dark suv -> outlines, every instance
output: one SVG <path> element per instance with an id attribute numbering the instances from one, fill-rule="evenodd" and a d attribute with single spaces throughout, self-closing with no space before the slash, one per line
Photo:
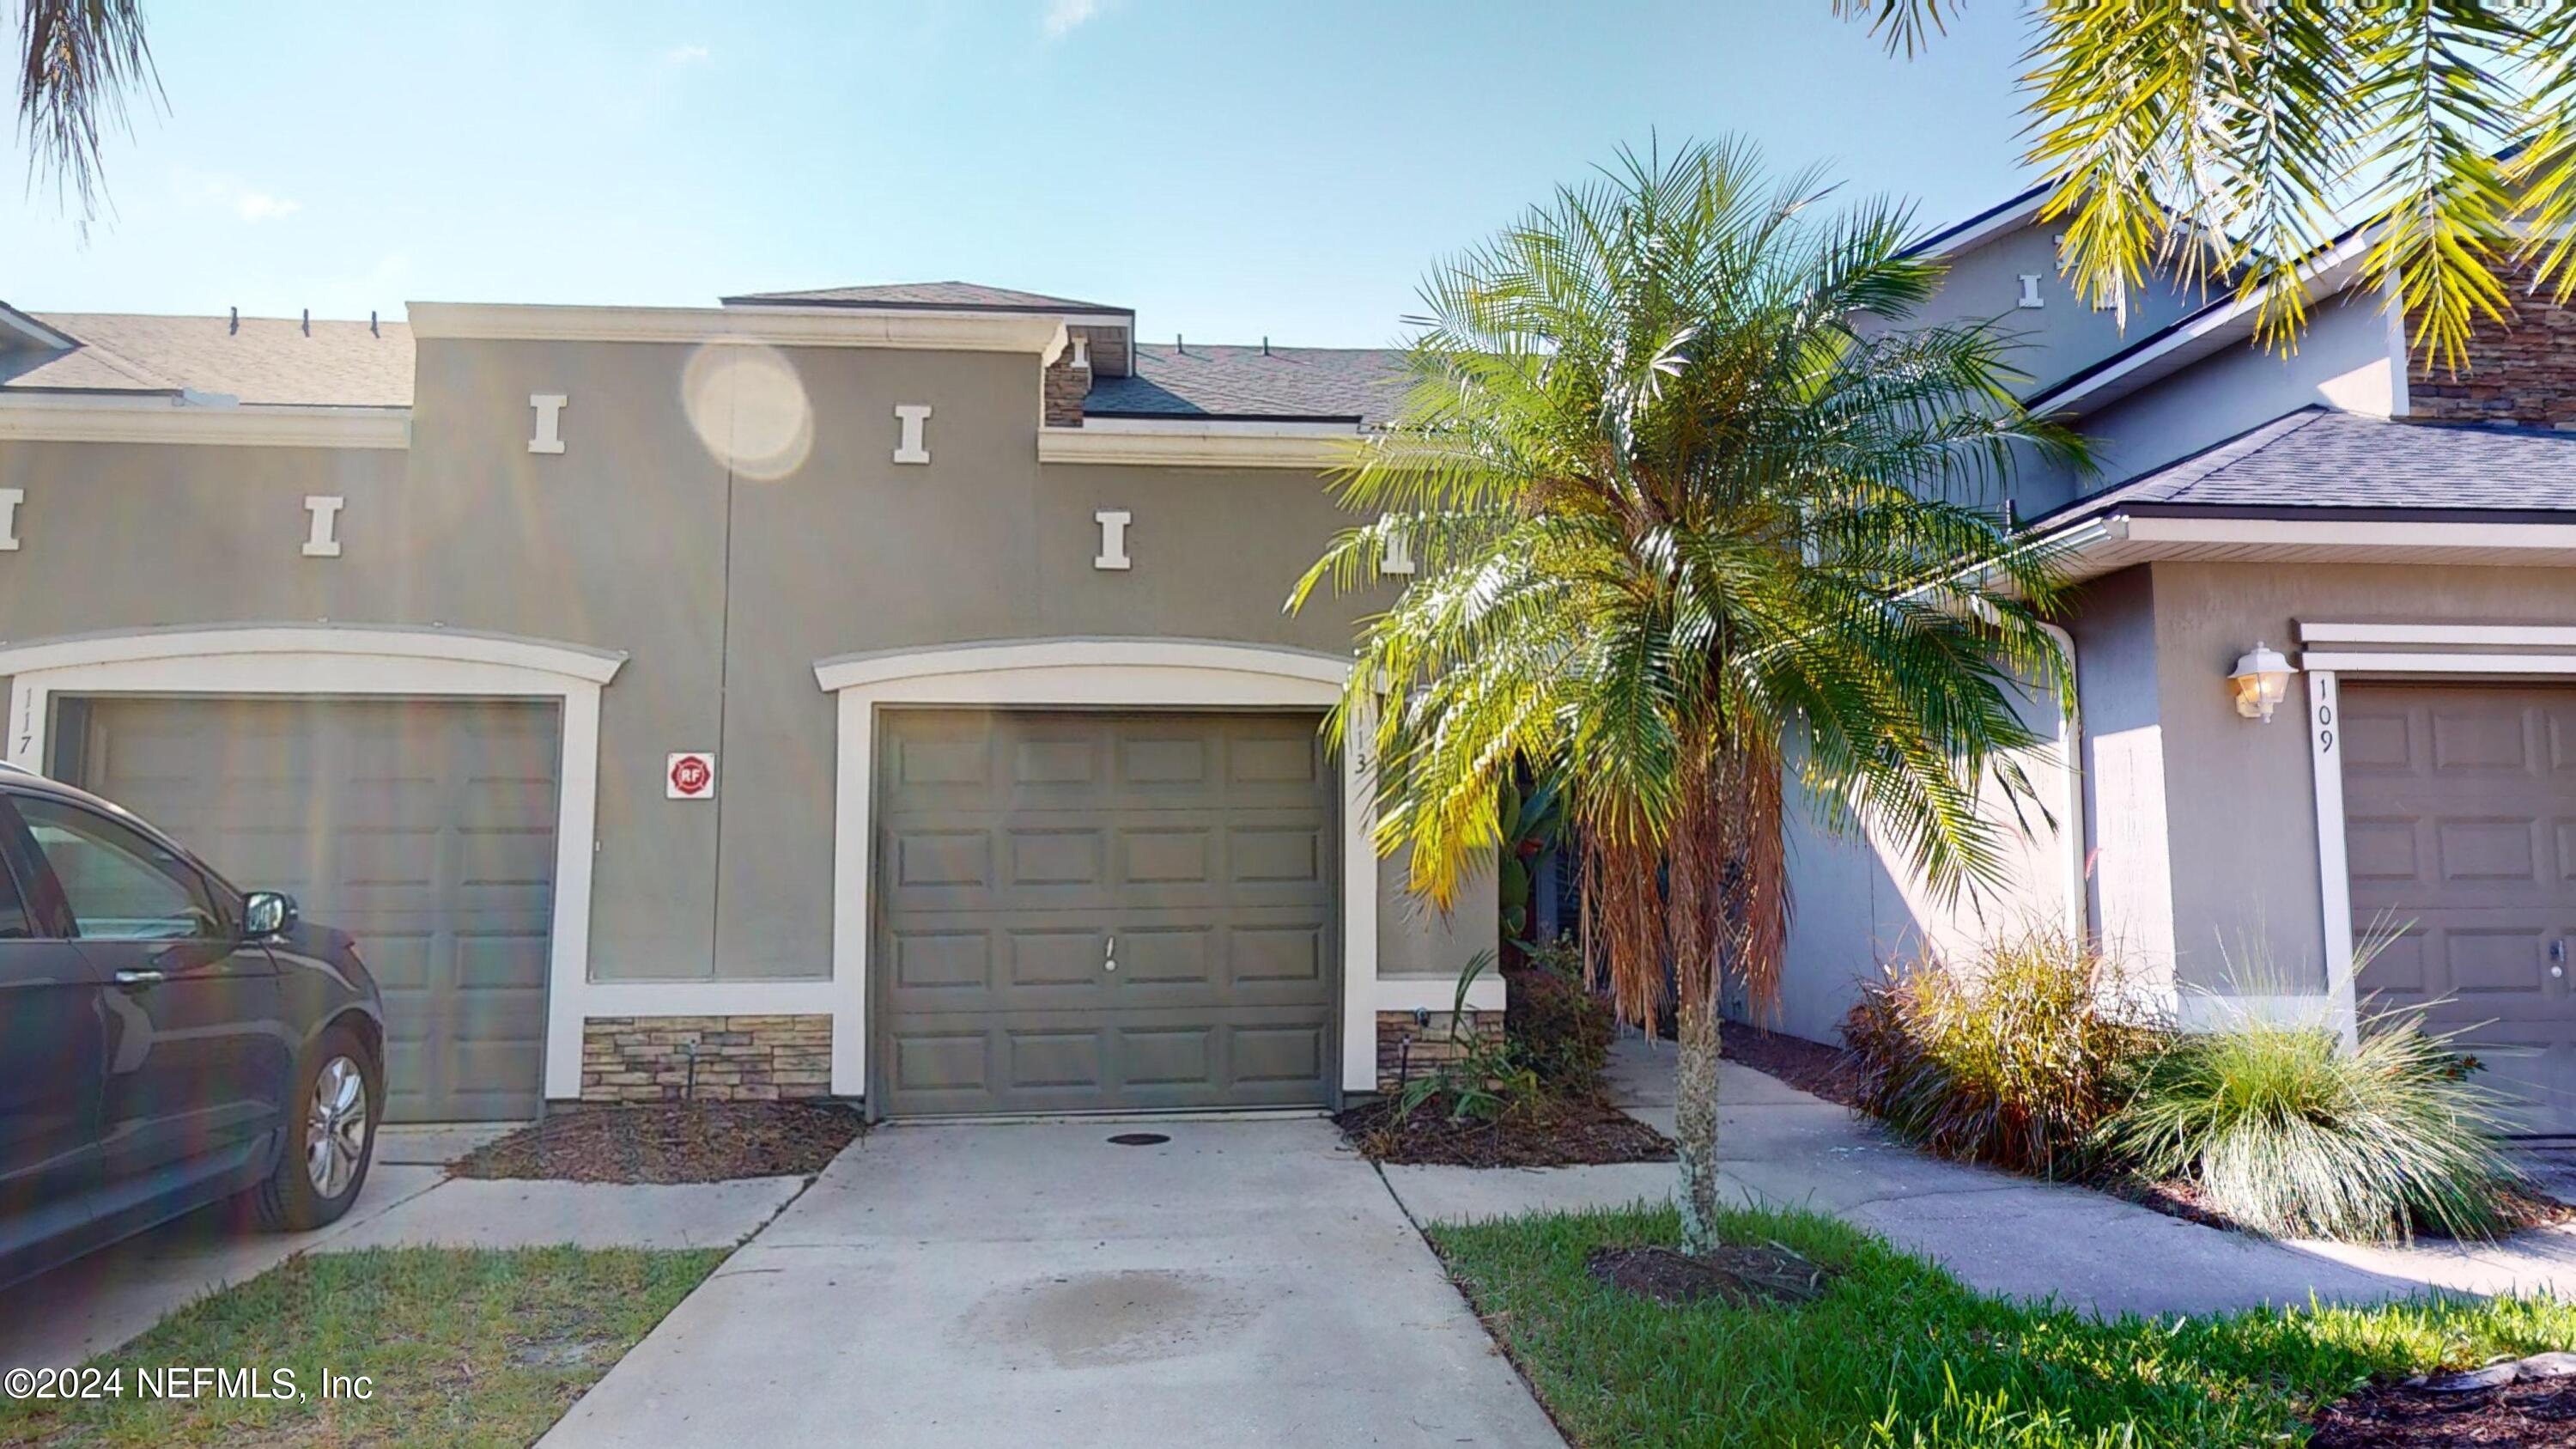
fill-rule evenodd
<path id="1" fill-rule="evenodd" d="M 306 1230 L 338 1219 L 364 1186 L 382 1102 L 383 1020 L 378 991 L 347 935 L 302 923 L 289 896 L 235 889 L 190 852 L 112 803 L 12 767 L 0 766 L 0 1285 L 214 1202 L 241 1194 L 262 1226 Z"/>

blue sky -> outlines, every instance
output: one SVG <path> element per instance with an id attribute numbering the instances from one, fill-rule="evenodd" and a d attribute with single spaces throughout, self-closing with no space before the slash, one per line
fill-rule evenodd
<path id="1" fill-rule="evenodd" d="M 146 5 L 168 102 L 107 157 L 114 209 L 83 239 L 49 194 L 19 194 L 0 238 L 0 298 L 29 309 L 397 315 L 409 299 L 706 305 L 722 292 L 955 277 L 1134 306 L 1146 335 L 1372 346 L 1392 339 L 1427 261 L 1483 235 L 1627 142 L 1740 133 L 1761 143 L 1776 166 L 1825 162 L 1855 190 L 1911 197 L 1928 224 L 1974 212 L 2017 186 L 2017 5 L 1977 5 L 1927 59 L 1890 58 L 1823 0 L 1501 3 L 1184 0 L 987 0 L 900 4 L 436 4 L 167 3 Z"/>

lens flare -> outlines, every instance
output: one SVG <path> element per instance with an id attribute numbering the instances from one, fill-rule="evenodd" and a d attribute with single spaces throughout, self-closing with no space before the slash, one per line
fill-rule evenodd
<path id="1" fill-rule="evenodd" d="M 718 338 L 701 345 L 691 354 L 682 375 L 682 404 L 691 425 L 710 454 L 738 476 L 769 482 L 796 473 L 811 453 L 815 417 L 805 389 L 792 364 L 778 350 L 747 338 Z"/>

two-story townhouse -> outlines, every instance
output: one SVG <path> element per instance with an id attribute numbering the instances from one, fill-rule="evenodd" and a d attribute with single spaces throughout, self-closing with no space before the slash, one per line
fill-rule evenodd
<path id="1" fill-rule="evenodd" d="M 392 1115 L 443 1120 L 525 1118 L 544 1100 L 840 1094 L 901 1114 L 1316 1105 L 1379 1086 L 1381 1062 L 1449 1010 L 1458 967 L 1495 937 L 1491 909 L 1425 914 L 1368 846 L 1369 798 L 1316 730 L 1344 677 L 1357 600 L 1285 615 L 1289 586 L 1348 519 L 1322 487 L 1331 448 L 1389 406 L 1383 353 L 1145 343 L 1128 310 L 958 283 L 745 296 L 705 310 L 414 304 L 407 323 L 0 313 L 0 631 L 11 761 L 82 783 L 175 831 L 241 884 L 293 891 L 313 918 L 352 930 L 386 990 Z M 1500 1010 L 1490 979 L 1470 1006 Z"/>
<path id="2" fill-rule="evenodd" d="M 2080 589 L 2061 616 L 2079 696 L 2064 718 L 2035 703 L 2034 722 L 2056 736 L 2054 825 L 2022 841 L 2010 891 L 1952 903 L 1930 899 L 1880 850 L 1802 835 L 1796 857 L 1798 910 L 1782 1015 L 1789 1031 L 1830 1040 L 1859 979 L 1894 961 L 1971 952 L 1979 941 L 2037 924 L 2070 926 L 2132 961 L 2191 1024 L 2248 1011 L 2353 1030 L 2372 1003 L 2421 1004 L 2484 1062 L 2529 1131 L 2576 1132 L 2576 993 L 2568 973 L 2576 920 L 2576 434 L 2576 313 L 2526 294 L 2512 327 L 2482 326 L 2466 372 L 2410 370 L 2402 312 L 2359 279 L 2368 233 L 2345 235 L 2307 266 L 2312 324 L 2291 355 L 2258 344 L 2252 303 L 2156 284 L 2117 310 L 2080 304 L 2055 271 L 2055 237 L 2032 191 L 1931 240 L 1951 263 L 1936 315 L 1990 317 L 2026 336 L 2027 405 L 2084 431 L 2100 462 L 2093 478 L 2026 470 L 2011 500 L 2033 545 L 2053 549 Z"/>

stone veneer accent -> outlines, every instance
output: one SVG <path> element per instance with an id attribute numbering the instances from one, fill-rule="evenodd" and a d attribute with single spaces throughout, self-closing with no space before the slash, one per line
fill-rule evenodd
<path id="1" fill-rule="evenodd" d="M 1080 367 L 1073 365 L 1074 350 L 1070 343 L 1054 363 L 1045 368 L 1042 378 L 1042 422 L 1051 427 L 1081 427 L 1085 414 L 1084 404 L 1095 378 L 1127 376 L 1132 363 L 1129 331 L 1123 326 L 1069 326 L 1068 337 L 1083 341 L 1088 365 Z"/>
<path id="2" fill-rule="evenodd" d="M 2505 278 L 2515 311 L 2509 327 L 2481 319 L 2474 324 L 2461 371 L 2455 377 L 2437 363 L 2428 374 L 2417 363 L 2408 380 L 2409 416 L 2419 420 L 2508 423 L 2559 428 L 2576 427 L 2576 308 L 2557 302 L 2554 282 L 2535 288 L 2528 268 Z"/>
<path id="3" fill-rule="evenodd" d="M 801 1015 L 626 1016 L 585 1018 L 583 1034 L 581 1100 L 589 1102 L 644 1103 L 681 1101 L 691 1079 L 687 1046 L 696 1045 L 695 1098 L 713 1101 L 779 1100 L 828 1096 L 830 1089 L 832 1018 L 826 1014 Z"/>
<path id="4" fill-rule="evenodd" d="M 1068 347 L 1062 356 L 1044 369 L 1042 384 L 1042 423 L 1050 427 L 1080 427 L 1084 417 L 1084 401 L 1090 389 L 1093 373 L 1089 366 L 1074 366 L 1072 349 Z"/>
<path id="5" fill-rule="evenodd" d="M 1377 1083 L 1380 1093 L 1399 1091 L 1407 1075 L 1415 1077 L 1463 1054 L 1464 1044 L 1453 1037 L 1451 1012 L 1433 1012 L 1420 1024 L 1412 1011 L 1382 1011 L 1377 1014 Z M 1504 1014 L 1490 1011 L 1465 1013 L 1471 1033 L 1488 1041 L 1500 1040 L 1504 1031 Z"/>

